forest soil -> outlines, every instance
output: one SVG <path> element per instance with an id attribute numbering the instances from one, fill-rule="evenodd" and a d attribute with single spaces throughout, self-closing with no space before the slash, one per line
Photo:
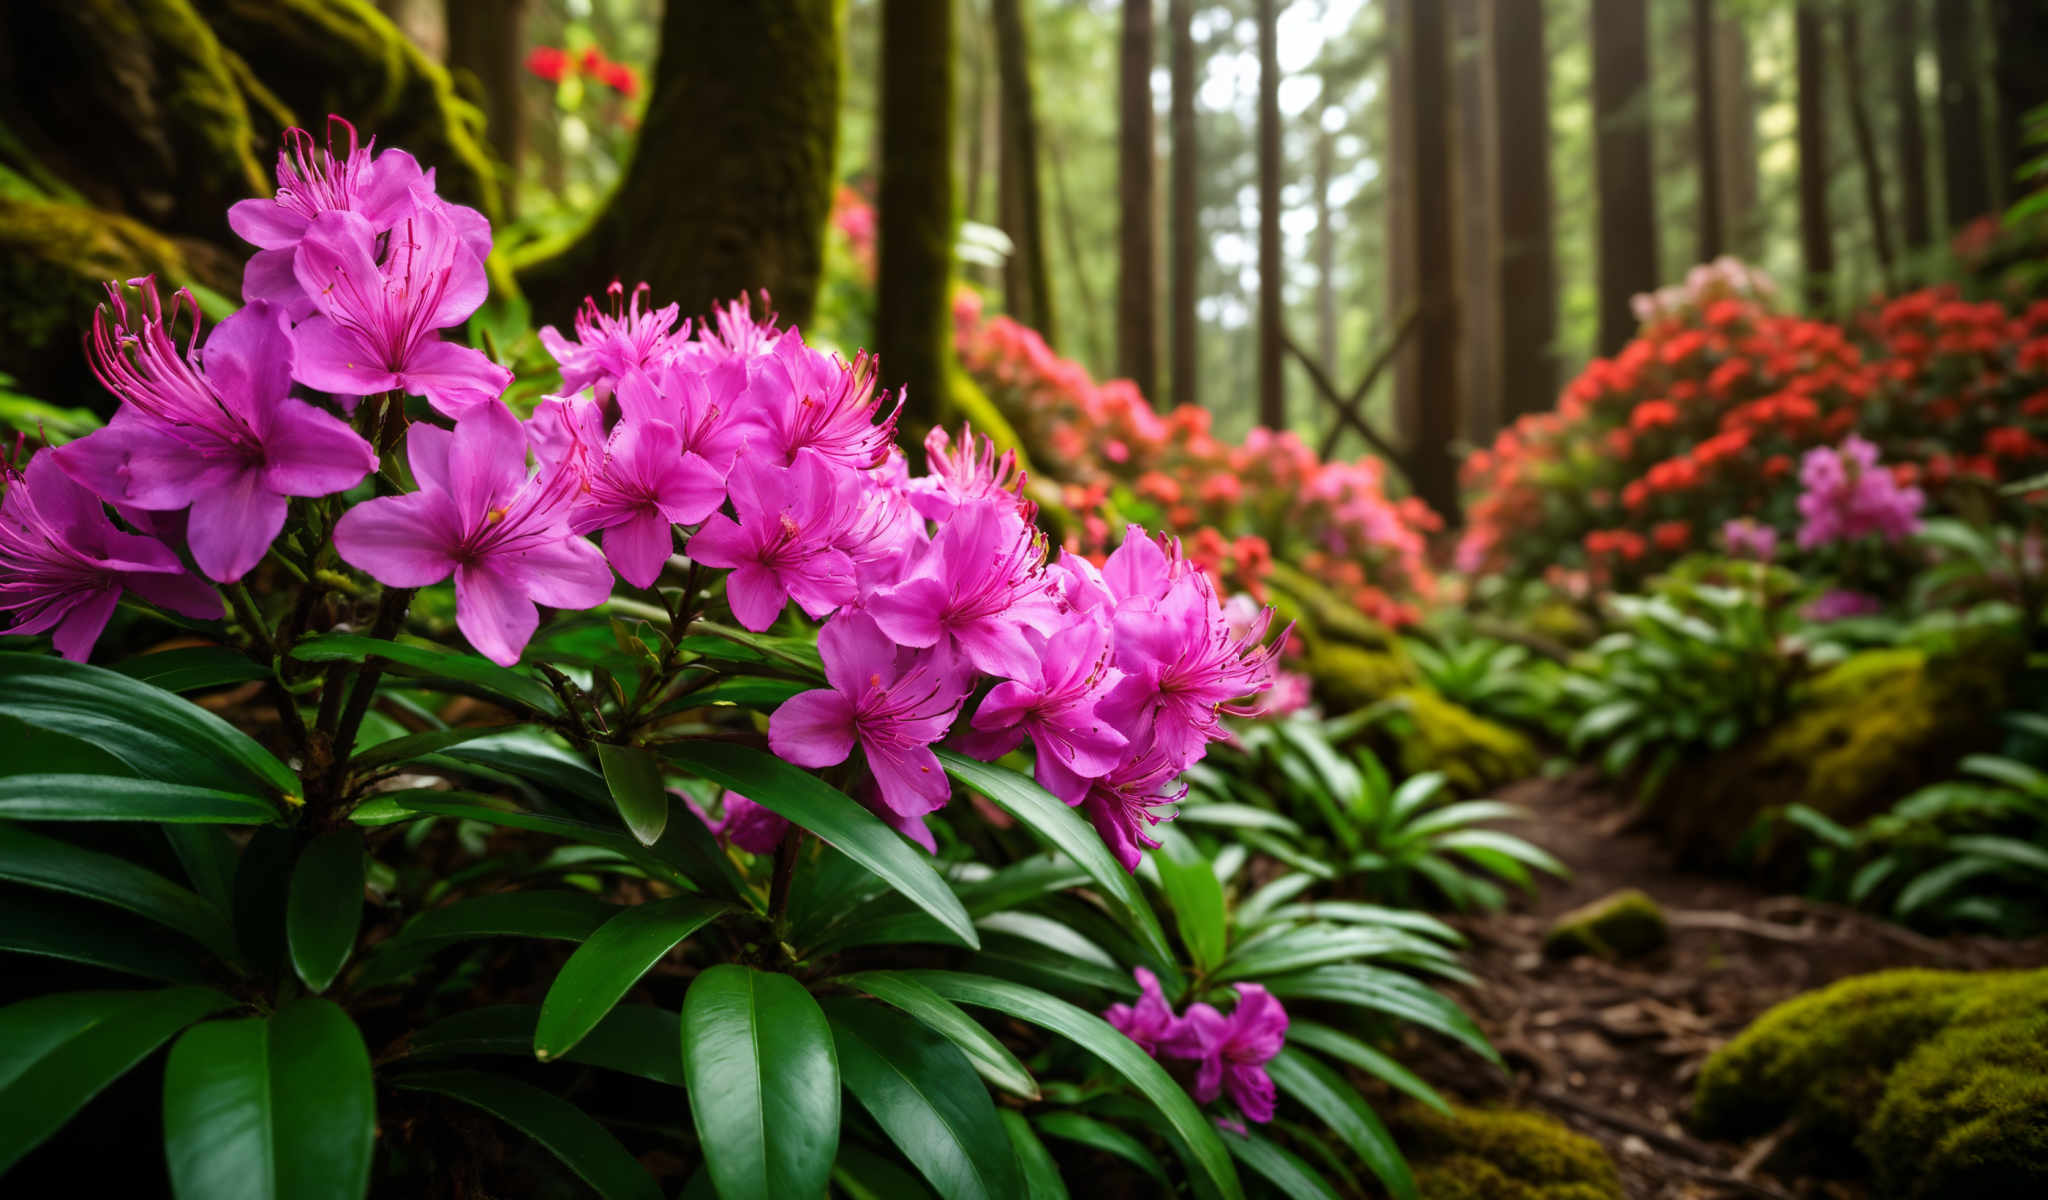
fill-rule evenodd
<path id="1" fill-rule="evenodd" d="M 1453 919 L 1472 942 L 1467 960 L 1477 985 L 1445 988 L 1469 1009 L 1508 1064 L 1506 1075 L 1446 1043 L 1412 1033 L 1401 1058 L 1460 1102 L 1538 1109 L 1599 1140 L 1613 1154 L 1630 1200 L 1707 1200 L 1720 1197 L 1855 1198 L 1868 1194 L 1859 1180 L 1808 1178 L 1783 1148 L 1783 1131 L 1748 1144 L 1702 1141 L 1684 1126 L 1692 1085 L 1703 1060 L 1773 1004 L 1845 977 L 1899 966 L 1982 969 L 2048 963 L 2048 939 L 2014 941 L 1983 937 L 1928 938 L 1872 916 L 1761 889 L 1742 880 L 1680 870 L 1648 829 L 1630 827 L 1631 806 L 1591 770 L 1517 783 L 1498 794 L 1529 814 L 1504 828 L 1545 848 L 1573 870 L 1569 881 L 1547 881 L 1500 913 Z M 1668 946 L 1628 962 L 1545 958 L 1540 944 L 1556 916 L 1631 886 L 1662 904 L 1672 927 Z"/>

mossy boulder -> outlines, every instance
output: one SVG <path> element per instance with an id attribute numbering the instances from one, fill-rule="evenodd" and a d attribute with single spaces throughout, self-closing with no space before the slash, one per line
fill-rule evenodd
<path id="1" fill-rule="evenodd" d="M 2048 1185 L 2048 971 L 1977 973 L 1903 970 L 1853 978 L 1777 1006 L 1706 1062 L 1694 1096 L 1693 1123 L 1706 1135 L 1750 1137 L 1794 1118 L 1803 1150 L 1836 1169 L 1868 1169 L 1881 1195 L 1904 1198 L 2038 1194 Z"/>
<path id="2" fill-rule="evenodd" d="M 1330 712 L 1339 713 L 1363 708 L 1418 686 L 1419 678 L 1412 664 L 1402 654 L 1376 651 L 1352 644 L 1327 642 L 1310 646 L 1303 664 Z"/>
<path id="3" fill-rule="evenodd" d="M 1623 1194 L 1615 1165 L 1598 1143 L 1541 1114 L 1525 1111 L 1454 1108 L 1449 1116 L 1417 1105 L 1407 1105 L 1391 1114 L 1390 1129 L 1413 1170 L 1419 1195 L 1429 1200 L 1620 1200 Z"/>
<path id="4" fill-rule="evenodd" d="M 1667 944 L 1670 931 L 1661 907 L 1643 891 L 1632 888 L 1619 891 L 1559 916 L 1546 935 L 1543 946 L 1546 953 L 1556 957 L 1588 955 L 1614 960 L 1643 956 Z"/>
<path id="5" fill-rule="evenodd" d="M 1389 698 L 1398 708 L 1378 729 L 1377 738 L 1387 742 L 1400 773 L 1409 776 L 1428 771 L 1442 771 L 1458 793 L 1475 796 L 1536 773 L 1543 759 L 1526 735 L 1475 714 L 1427 688 L 1416 686 L 1394 691 Z"/>

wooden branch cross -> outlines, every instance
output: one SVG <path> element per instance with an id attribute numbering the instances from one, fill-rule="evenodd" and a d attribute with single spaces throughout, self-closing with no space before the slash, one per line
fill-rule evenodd
<path id="1" fill-rule="evenodd" d="M 1324 368 L 1284 331 L 1281 335 L 1282 346 L 1304 366 L 1322 399 L 1334 409 L 1336 420 L 1319 447 L 1319 456 L 1327 460 L 1345 427 L 1353 429 L 1371 446 L 1405 474 L 1412 478 L 1411 456 L 1395 446 L 1365 420 L 1360 410 L 1367 395 L 1416 327 L 1420 313 L 1419 307 L 1409 307 L 1400 318 L 1389 341 L 1367 366 L 1360 381 L 1346 397 L 1341 395 Z"/>

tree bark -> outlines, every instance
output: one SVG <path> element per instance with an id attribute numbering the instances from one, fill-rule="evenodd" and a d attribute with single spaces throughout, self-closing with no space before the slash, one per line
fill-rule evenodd
<path id="1" fill-rule="evenodd" d="M 1201 250 L 1199 242 L 1199 138 L 1196 114 L 1197 64 L 1192 28 L 1193 0 L 1169 0 L 1171 78 L 1169 208 L 1169 398 L 1174 405 L 1200 406 L 1198 297 Z"/>
<path id="2" fill-rule="evenodd" d="M 1276 0 L 1258 0 L 1257 14 L 1259 55 L 1258 154 L 1259 229 L 1258 236 L 1258 422 L 1275 431 L 1285 430 L 1287 423 L 1283 373 L 1282 250 L 1280 231 L 1280 180 L 1282 169 L 1281 117 L 1278 100 L 1279 74 Z"/>
<path id="3" fill-rule="evenodd" d="M 1946 230 L 1952 235 L 1994 207 L 1984 135 L 1981 77 L 1983 73 L 1975 20 L 1975 5 L 1967 0 L 1944 0 L 1933 7 L 1941 95 L 1939 107 L 1943 148 L 1943 178 L 1946 209 Z"/>
<path id="4" fill-rule="evenodd" d="M 1710 262 L 1725 253 L 1727 243 L 1724 210 L 1724 189 L 1722 181 L 1721 139 L 1718 132 L 1719 109 L 1716 94 L 1714 0 L 1691 0 L 1695 137 L 1699 166 L 1699 224 L 1698 261 Z"/>
<path id="5" fill-rule="evenodd" d="M 1327 128 L 1318 129 L 1315 148 L 1313 181 L 1316 224 L 1312 239 L 1312 254 L 1316 271 L 1315 312 L 1316 350 L 1319 361 L 1332 371 L 1337 369 L 1338 343 L 1335 273 L 1335 244 L 1330 190 L 1334 168 L 1334 136 Z"/>
<path id="6" fill-rule="evenodd" d="M 1417 282 L 1415 213 L 1412 186 L 1415 164 L 1412 108 L 1414 41 L 1411 6 L 1405 2 L 1387 4 L 1387 78 L 1385 109 L 1388 124 L 1384 183 L 1386 316 L 1390 319 L 1417 306 Z M 1393 424 L 1396 441 L 1407 448 L 1418 444 L 1422 434 L 1422 400 L 1417 343 L 1411 338 L 1397 348 L 1391 367 Z M 1379 326 L 1391 328 L 1384 320 Z"/>
<path id="7" fill-rule="evenodd" d="M 1998 101 L 1998 167 L 1999 193 L 2008 206 L 2020 196 L 2048 185 L 2048 177 L 2020 177 L 2021 167 L 2044 154 L 2043 146 L 2027 147 L 2024 135 L 2024 120 L 2030 113 L 2048 104 L 2048 7 L 2039 0 L 1990 0 L 1994 55 L 1993 72 Z"/>
<path id="8" fill-rule="evenodd" d="M 520 274 L 538 321 L 566 321 L 584 295 L 599 291 L 613 279 L 649 282 L 656 302 L 679 302 L 687 314 L 766 288 L 781 316 L 798 325 L 809 319 L 822 267 L 824 230 L 832 199 L 841 75 L 841 0 L 760 0 L 743 4 L 666 4 L 654 88 L 631 164 L 606 206 L 568 246 L 527 266 Z M 949 186 L 946 210 L 950 220 L 950 92 L 937 105 L 936 178 Z M 936 68 L 950 81 L 950 41 L 941 41 Z"/>
<path id="9" fill-rule="evenodd" d="M 1005 294 L 1012 312 L 1042 335 L 1049 344 L 1056 344 L 1057 336 L 1048 262 L 1034 89 L 1030 74 L 1030 30 L 1025 20 L 1021 0 L 994 0 L 993 13 L 1001 103 L 1003 189 L 1014 208 L 1008 231 L 1017 246 L 1005 270 Z"/>
<path id="10" fill-rule="evenodd" d="M 1897 280 L 1895 259 L 1884 195 L 1882 167 L 1878 157 L 1875 133 L 1861 86 L 1862 67 L 1860 19 L 1854 6 L 1844 6 L 1841 15 L 1843 86 L 1864 187 L 1865 196 L 1881 278 L 1887 293 L 1895 288 Z"/>
<path id="11" fill-rule="evenodd" d="M 501 185 L 504 211 L 508 219 L 516 215 L 516 194 L 526 142 L 526 113 L 522 92 L 525 21 L 530 0 L 457 0 L 446 7 L 448 65 L 452 73 L 466 71 L 476 82 L 486 120 L 485 140 L 505 169 Z"/>
<path id="12" fill-rule="evenodd" d="M 1723 237 L 1733 254 L 1754 259 L 1759 251 L 1758 207 L 1759 187 L 1755 100 L 1750 68 L 1748 40 L 1741 18 L 1724 14 L 1716 20 L 1714 60 L 1718 160 L 1722 185 Z"/>
<path id="13" fill-rule="evenodd" d="M 1555 350 L 1558 297 L 1552 219 L 1548 69 L 1542 5 L 1515 0 L 1492 0 L 1496 130 L 1496 214 L 1500 223 L 1498 272 L 1495 293 L 1501 353 L 1502 421 L 1548 409 L 1556 401 L 1557 369 Z"/>
<path id="14" fill-rule="evenodd" d="M 1498 218 L 1495 212 L 1493 111 L 1489 102 L 1492 80 L 1485 0 L 1454 0 L 1451 6 L 1455 142 L 1454 191 L 1456 195 L 1458 283 L 1455 300 L 1461 342 L 1458 357 L 1461 366 L 1460 391 L 1464 404 L 1460 429 L 1468 441 L 1489 438 L 1500 422 L 1499 308 L 1495 295 L 1498 277 Z M 1334 352 L 1325 360 L 1335 367 Z"/>
<path id="15" fill-rule="evenodd" d="M 1901 187 L 1903 246 L 1909 255 L 1926 249 L 1933 241 L 1928 175 L 1928 159 L 1918 81 L 1917 61 L 1921 46 L 1915 0 L 1890 0 L 1888 11 L 1889 70 L 1894 103 L 1898 161 L 1897 172 Z"/>
<path id="16" fill-rule="evenodd" d="M 1658 278 L 1653 171 L 1650 137 L 1646 0 L 1592 0 L 1593 85 L 1599 241 L 1599 349 L 1602 354 L 1614 354 L 1635 335 L 1636 323 L 1630 303 L 1635 295 L 1656 289 Z"/>
<path id="17" fill-rule="evenodd" d="M 1417 440 L 1410 449 L 1411 482 L 1417 495 L 1452 524 L 1458 520 L 1458 495 L 1453 444 L 1458 436 L 1457 305 L 1450 291 L 1455 265 L 1450 149 L 1451 144 L 1447 14 L 1439 0 L 1402 0 L 1412 38 L 1410 115 L 1414 165 L 1412 202 L 1416 216 L 1416 260 L 1419 318 L 1416 332 L 1420 409 Z"/>
<path id="18" fill-rule="evenodd" d="M 1815 0 L 1800 0 L 1795 14 L 1799 228 L 1808 308 L 1819 313 L 1830 308 L 1835 267 L 1833 241 L 1827 201 L 1829 178 L 1824 34 Z"/>
<path id="19" fill-rule="evenodd" d="M 904 445 L 914 446 L 947 415 L 947 368 L 951 354 L 950 311 L 955 198 L 951 151 L 954 0 L 883 0 L 880 122 L 882 143 L 878 212 L 878 266 L 876 337 L 883 386 L 907 389 L 902 430 Z"/>
<path id="20" fill-rule="evenodd" d="M 1120 213 L 1117 372 L 1133 381 L 1151 404 L 1158 406 L 1157 369 L 1158 344 L 1154 119 L 1150 77 L 1153 60 L 1154 27 L 1151 0 L 1124 0 L 1120 68 L 1119 173 Z"/>

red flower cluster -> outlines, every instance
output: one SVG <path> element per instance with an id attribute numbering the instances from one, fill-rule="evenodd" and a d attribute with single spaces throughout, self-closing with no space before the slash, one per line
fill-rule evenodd
<path id="1" fill-rule="evenodd" d="M 579 55 L 562 48 L 542 45 L 533 48 L 525 62 L 526 69 L 532 74 L 552 84 L 558 85 L 572 75 L 578 75 L 608 87 L 627 99 L 637 98 L 642 88 L 641 75 L 632 65 L 609 59 L 600 48 L 593 45 L 585 48 Z"/>

